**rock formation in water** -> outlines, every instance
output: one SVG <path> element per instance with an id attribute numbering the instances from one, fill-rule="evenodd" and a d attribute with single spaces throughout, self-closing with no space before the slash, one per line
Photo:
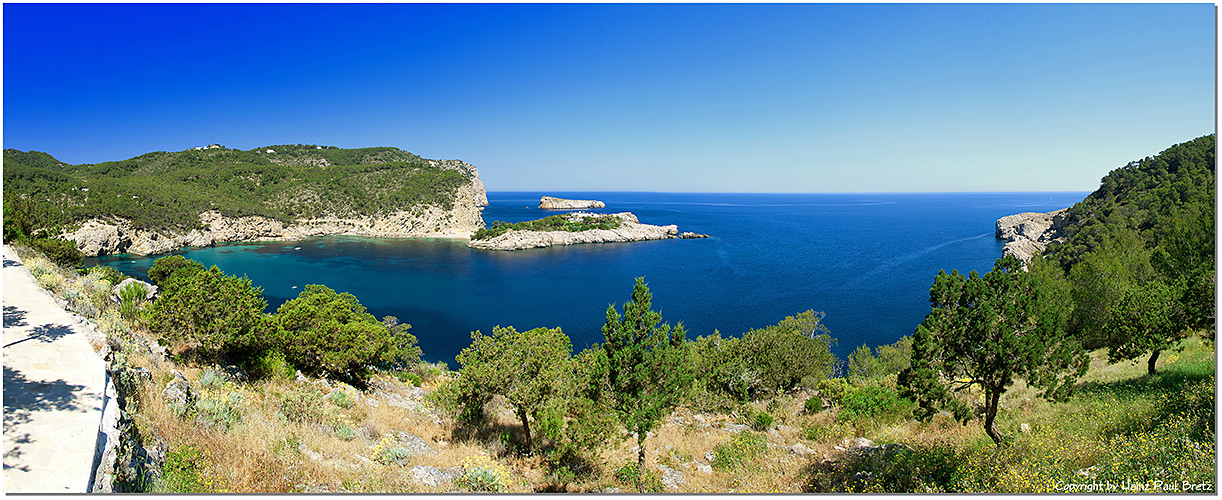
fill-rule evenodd
<path id="1" fill-rule="evenodd" d="M 1025 263 L 1030 261 L 1033 255 L 1043 252 L 1049 243 L 1065 241 L 1061 231 L 1065 224 L 1065 212 L 1069 209 L 1062 209 L 1047 213 L 1028 212 L 1007 216 L 997 220 L 995 236 L 999 239 L 1008 240 L 1003 249 L 1003 255 L 1014 255 Z"/>
<path id="2" fill-rule="evenodd" d="M 587 243 L 624 242 L 677 238 L 678 230 L 676 225 L 659 226 L 640 223 L 636 216 L 628 211 L 612 215 L 622 219 L 620 227 L 613 229 L 592 229 L 578 232 L 556 231 L 511 230 L 496 237 L 480 240 L 471 239 L 466 244 L 472 248 L 492 250 L 515 250 Z"/>
<path id="3" fill-rule="evenodd" d="M 238 241 L 295 240 L 308 237 L 340 234 L 376 237 L 422 237 L 467 238 L 476 230 L 484 226 L 481 211 L 488 204 L 485 189 L 475 167 L 460 161 L 443 160 L 429 162 L 444 169 L 458 170 L 469 176 L 470 182 L 457 188 L 451 209 L 447 210 L 435 205 L 421 205 L 394 212 L 367 216 L 323 217 L 299 220 L 287 223 L 261 216 L 227 217 L 216 211 L 207 211 L 199 215 L 200 229 L 185 231 L 139 229 L 120 217 L 109 220 L 93 219 L 85 222 L 79 229 L 62 235 L 66 239 L 74 241 L 85 255 L 92 256 L 120 253 L 147 255 L 166 253 L 184 247 L 202 247 L 220 243 Z"/>
<path id="4" fill-rule="evenodd" d="M 597 208 L 605 208 L 605 203 L 595 200 L 572 200 L 546 196 L 542 196 L 538 209 L 561 210 Z"/>

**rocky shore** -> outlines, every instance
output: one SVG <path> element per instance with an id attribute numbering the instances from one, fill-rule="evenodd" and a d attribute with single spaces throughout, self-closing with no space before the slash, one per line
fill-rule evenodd
<path id="1" fill-rule="evenodd" d="M 78 247 L 87 257 L 119 253 L 146 255 L 165 253 L 184 247 L 202 247 L 224 242 L 297 240 L 309 237 L 341 234 L 359 236 L 408 238 L 415 237 L 466 238 L 484 225 L 481 212 L 488 204 L 485 189 L 474 167 L 463 164 L 456 166 L 443 164 L 443 168 L 459 168 L 470 175 L 471 182 L 458 188 L 452 207 L 449 211 L 436 206 L 418 206 L 413 209 L 378 215 L 347 217 L 339 216 L 300 220 L 288 223 L 259 216 L 227 217 L 216 211 L 202 212 L 199 217 L 201 229 L 185 231 L 135 229 L 128 220 L 121 219 L 105 220 L 97 219 L 89 220 L 78 229 L 61 236 L 77 243 Z"/>
<path id="2" fill-rule="evenodd" d="M 628 211 L 612 215 L 622 219 L 620 227 L 613 229 L 593 229 L 579 232 L 557 231 L 526 231 L 512 230 L 493 238 L 482 240 L 468 240 L 467 245 L 472 248 L 491 250 L 515 250 L 587 243 L 642 241 L 677 238 L 678 230 L 676 225 L 659 226 L 640 223 L 636 216 Z"/>
<path id="3" fill-rule="evenodd" d="M 573 200 L 558 198 L 542 195 L 538 209 L 561 210 L 600 208 L 605 208 L 605 203 L 595 200 Z"/>
<path id="4" fill-rule="evenodd" d="M 997 220 L 995 234 L 997 239 L 1008 240 L 1003 249 L 1003 255 L 1013 255 L 1026 263 L 1036 254 L 1043 252 L 1047 245 L 1053 242 L 1060 242 L 1065 240 L 1061 230 L 1066 224 L 1065 212 L 1069 209 L 1061 209 L 1047 213 L 1028 212 L 1007 216 Z"/>

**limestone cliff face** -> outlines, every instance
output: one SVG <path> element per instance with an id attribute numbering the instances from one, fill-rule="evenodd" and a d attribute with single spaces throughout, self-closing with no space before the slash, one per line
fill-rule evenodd
<path id="1" fill-rule="evenodd" d="M 1003 249 L 1003 255 L 1013 255 L 1026 263 L 1036 254 L 1043 252 L 1049 243 L 1064 241 L 1061 230 L 1066 223 L 1065 216 L 1066 208 L 1056 211 L 1044 213 L 1027 212 L 1003 217 L 996 222 L 996 238 L 1008 240 Z"/>
<path id="2" fill-rule="evenodd" d="M 573 200 L 558 198 L 547 196 L 542 196 L 538 209 L 565 210 L 576 209 L 599 208 L 605 208 L 605 203 L 595 200 Z"/>
<path id="3" fill-rule="evenodd" d="M 88 221 L 78 230 L 62 235 L 66 239 L 73 240 L 86 256 L 95 256 L 127 252 L 138 256 L 165 253 L 184 247 L 199 247 L 232 241 L 294 240 L 308 237 L 338 234 L 379 237 L 425 237 L 468 238 L 475 231 L 483 227 L 482 210 L 488 203 L 484 187 L 474 167 L 460 161 L 444 160 L 432 162 L 444 168 L 459 170 L 469 175 L 471 182 L 458 188 L 451 210 L 430 206 L 369 216 L 347 217 L 338 216 L 299 220 L 288 224 L 261 216 L 227 217 L 216 211 L 203 212 L 199 217 L 202 228 L 185 231 L 154 231 L 133 228 L 129 221 L 119 219 L 108 221 L 95 219 Z"/>
<path id="4" fill-rule="evenodd" d="M 482 240 L 468 240 L 467 245 L 473 248 L 492 250 L 515 250 L 587 243 L 622 242 L 677 238 L 678 230 L 676 225 L 659 226 L 640 223 L 634 214 L 627 212 L 613 214 L 622 219 L 621 226 L 615 229 L 595 229 L 577 232 L 559 231 L 526 231 L 512 230 L 493 238 Z"/>

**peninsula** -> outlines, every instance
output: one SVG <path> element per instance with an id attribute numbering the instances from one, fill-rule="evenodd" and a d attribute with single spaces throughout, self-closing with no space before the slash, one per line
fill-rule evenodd
<path id="1" fill-rule="evenodd" d="M 1043 253 L 1050 243 L 1062 242 L 1066 239 L 1061 230 L 1066 224 L 1066 213 L 1068 209 L 1062 209 L 1046 213 L 1026 212 L 999 218 L 996 223 L 995 232 L 996 238 L 1008 241 L 1003 248 L 1003 256 L 1012 255 L 1027 263 L 1034 255 Z"/>
<path id="2" fill-rule="evenodd" d="M 574 200 L 545 196 L 542 195 L 538 209 L 559 210 L 586 209 L 599 208 L 605 208 L 605 202 L 594 200 Z"/>
<path id="3" fill-rule="evenodd" d="M 491 250 L 515 250 L 587 243 L 642 241 L 677 238 L 678 230 L 676 225 L 659 226 L 640 223 L 636 216 L 629 212 L 606 215 L 578 212 L 567 214 L 550 216 L 540 220 L 511 224 L 496 221 L 491 229 L 477 232 L 467 244 L 471 248 Z"/>
<path id="4" fill-rule="evenodd" d="M 151 152 L 128 160 L 70 166 L 43 152 L 4 150 L 5 215 L 21 219 L 25 233 L 59 237 L 72 241 L 87 257 L 124 252 L 139 255 L 160 254 L 188 246 L 206 246 L 231 241 L 285 240 L 336 234 L 383 237 L 438 237 L 463 239 L 484 226 L 481 211 L 489 203 L 476 167 L 457 160 L 431 160 L 391 147 L 344 149 L 326 145 L 272 145 L 243 151 L 215 145 L 176 152 Z"/>

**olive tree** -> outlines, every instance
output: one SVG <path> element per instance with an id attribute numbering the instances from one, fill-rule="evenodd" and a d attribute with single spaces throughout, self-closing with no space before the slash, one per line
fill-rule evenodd
<path id="1" fill-rule="evenodd" d="M 538 421 L 542 412 L 550 407 L 555 400 L 563 400 L 571 390 L 571 341 L 559 328 L 540 328 L 519 332 L 512 327 L 496 326 L 490 336 L 477 331 L 472 333 L 472 343 L 455 358 L 461 365 L 458 382 L 461 390 L 471 394 L 464 401 L 482 403 L 493 395 L 500 395 L 506 398 L 522 424 L 528 453 L 534 448 L 530 421 L 532 417 Z"/>
<path id="2" fill-rule="evenodd" d="M 953 393 L 974 386 L 984 392 L 984 430 L 996 444 L 1004 440 L 995 422 L 1001 396 L 1017 378 L 1024 378 L 1030 386 L 1041 388 L 1043 397 L 1053 401 L 1063 400 L 1069 396 L 1076 378 L 1085 373 L 1090 359 L 1076 340 L 1065 333 L 1066 303 L 1048 296 L 1034 275 L 1022 269 L 1024 264 L 1012 255 L 996 260 L 993 270 L 981 277 L 974 271 L 967 276 L 939 271 L 930 292 L 931 311 L 917 328 L 912 340 L 911 365 L 900 374 L 899 381 L 904 395 L 918 403 L 917 417 L 925 421 L 942 408 L 950 409 L 958 420 L 966 424 L 972 413 Z"/>

